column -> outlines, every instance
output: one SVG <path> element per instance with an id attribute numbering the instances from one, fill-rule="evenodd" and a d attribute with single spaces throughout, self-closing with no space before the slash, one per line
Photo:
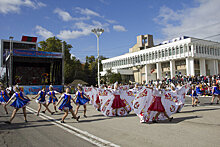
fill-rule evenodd
<path id="1" fill-rule="evenodd" d="M 214 60 L 214 75 L 217 75 L 218 73 L 218 60 Z"/>
<path id="2" fill-rule="evenodd" d="M 189 58 L 190 60 L 189 59 L 190 63 L 189 61 L 190 65 L 189 63 L 190 71 L 192 76 L 195 76 L 195 72 L 194 63 L 194 58 Z"/>
<path id="3" fill-rule="evenodd" d="M 192 75 L 190 73 L 189 62 L 189 58 L 186 58 L 186 72 L 187 76 L 188 76 Z"/>
<path id="4" fill-rule="evenodd" d="M 194 58 L 186 58 L 186 70 L 187 76 L 194 76 L 195 75 L 194 64 Z"/>
<path id="5" fill-rule="evenodd" d="M 206 66 L 205 59 L 201 58 L 199 61 L 200 67 L 200 75 L 206 76 Z"/>
<path id="6" fill-rule="evenodd" d="M 175 62 L 176 61 L 172 60 L 170 62 L 170 76 L 171 78 L 175 77 Z"/>
<path id="7" fill-rule="evenodd" d="M 196 45 L 194 48 L 194 45 L 191 45 L 191 49 L 192 57 L 194 57 L 194 53 L 195 53 L 194 49 L 196 49 Z"/>
<path id="8" fill-rule="evenodd" d="M 156 66 L 157 70 L 156 68 L 157 72 L 157 79 L 160 79 L 161 81 L 162 77 L 162 73 L 161 62 L 157 62 L 159 63 L 156 63 Z"/>
<path id="9" fill-rule="evenodd" d="M 149 77 L 148 79 L 148 75 L 150 75 L 150 64 L 146 64 L 145 67 L 145 80 L 147 84 L 148 84 L 148 83 L 150 79 Z"/>

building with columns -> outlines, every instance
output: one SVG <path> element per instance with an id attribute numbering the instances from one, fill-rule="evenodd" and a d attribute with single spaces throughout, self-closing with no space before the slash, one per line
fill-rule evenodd
<path id="1" fill-rule="evenodd" d="M 153 35 L 141 35 L 137 37 L 137 43 L 133 47 L 129 49 L 129 53 L 119 56 L 107 59 L 102 61 L 103 66 L 103 70 L 101 73 L 102 76 L 106 74 L 107 70 L 117 73 L 121 73 L 123 80 L 127 82 L 130 81 L 134 82 L 143 83 L 153 80 L 162 79 L 163 77 L 167 77 L 171 78 L 178 74 L 190 76 L 205 75 L 216 75 L 220 73 L 220 43 L 218 42 L 183 36 L 166 41 L 163 42 L 158 45 L 153 44 Z"/>

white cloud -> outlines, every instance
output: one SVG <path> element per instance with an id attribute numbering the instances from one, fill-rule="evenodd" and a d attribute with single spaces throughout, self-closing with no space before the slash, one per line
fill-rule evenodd
<path id="1" fill-rule="evenodd" d="M 58 8 L 57 7 L 54 11 L 54 13 L 56 13 L 63 19 L 61 20 L 68 21 L 72 20 L 72 18 L 70 14 L 69 13 Z"/>
<path id="2" fill-rule="evenodd" d="M 105 19 L 108 23 L 113 24 L 117 23 L 117 21 L 115 20 L 109 19 Z"/>
<path id="3" fill-rule="evenodd" d="M 113 28 L 114 30 L 119 32 L 123 32 L 127 31 L 124 26 L 120 25 L 114 25 Z"/>
<path id="4" fill-rule="evenodd" d="M 90 16 L 94 16 L 101 17 L 99 13 L 93 11 L 87 8 L 84 9 L 79 7 L 74 8 L 81 14 L 83 15 Z"/>
<path id="5" fill-rule="evenodd" d="M 38 25 L 34 28 L 38 31 L 36 33 L 45 39 L 50 38 L 48 37 L 52 37 L 55 35 L 53 33 L 42 27 Z"/>
<path id="6" fill-rule="evenodd" d="M 56 36 L 58 37 L 65 40 L 71 39 L 75 39 L 83 36 L 87 36 L 91 34 L 91 30 L 94 28 L 104 28 L 106 32 L 109 32 L 109 27 L 108 29 L 109 24 L 105 23 L 106 24 L 103 24 L 97 21 L 92 21 L 92 24 L 88 24 L 83 22 L 79 22 L 75 23 L 76 30 L 64 30 L 60 31 L 60 33 Z"/>
<path id="7" fill-rule="evenodd" d="M 201 38 L 204 38 L 208 36 L 214 35 L 219 33 L 220 27 L 220 13 L 218 13 L 220 9 L 220 1 L 218 0 L 193 0 L 197 3 L 197 7 L 190 8 L 186 8 L 176 11 L 173 10 L 165 6 L 164 6 L 160 8 L 160 12 L 158 16 L 155 20 L 155 22 L 161 25 L 162 25 L 162 30 L 161 30 L 166 39 L 169 39 L 184 35 L 189 36 Z M 214 38 L 210 38 L 210 40 L 219 40 L 220 36 Z"/>
<path id="8" fill-rule="evenodd" d="M 64 21 L 69 21 L 73 20 L 80 21 L 84 20 L 88 20 L 91 18 L 89 16 L 85 17 L 81 17 L 77 18 L 71 16 L 70 13 L 69 13 L 66 11 L 62 10 L 58 8 L 57 7 L 54 11 L 54 13 L 58 14 L 60 18 Z"/>
<path id="9" fill-rule="evenodd" d="M 44 7 L 47 5 L 43 3 L 36 0 L 35 1 L 29 0 L 0 0 L 0 13 L 6 14 L 11 13 L 19 13 L 21 9 L 22 6 L 34 8 L 35 9 L 40 7 Z"/>

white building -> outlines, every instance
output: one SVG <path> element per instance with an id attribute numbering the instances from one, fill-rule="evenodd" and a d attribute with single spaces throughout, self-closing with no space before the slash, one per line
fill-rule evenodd
<path id="1" fill-rule="evenodd" d="M 112 70 L 113 72 L 120 73 L 124 76 L 133 76 L 134 81 L 141 83 L 147 82 L 151 80 L 161 79 L 166 76 L 171 78 L 178 74 L 190 76 L 203 75 L 216 75 L 220 73 L 220 43 L 212 41 L 183 36 L 169 41 L 165 41 L 162 43 L 156 46 L 153 45 L 153 37 L 150 35 L 142 35 L 137 37 L 137 44 L 132 48 L 131 48 L 129 53 L 119 56 L 107 59 L 102 61 L 103 67 L 103 72 L 101 72 L 101 76 L 105 75 L 107 70 Z"/>

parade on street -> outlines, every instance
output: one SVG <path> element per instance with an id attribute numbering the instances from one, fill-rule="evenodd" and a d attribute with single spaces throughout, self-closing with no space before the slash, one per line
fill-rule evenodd
<path id="1" fill-rule="evenodd" d="M 220 56 L 220 12 L 220 0 L 179 0 L 135 1 L 129 0 L 125 1 L 93 0 L 72 1 L 12 0 L 0 0 L 0 120 L 0 147 L 91 147 L 95 146 L 102 147 L 220 147 L 220 141 Z"/>

